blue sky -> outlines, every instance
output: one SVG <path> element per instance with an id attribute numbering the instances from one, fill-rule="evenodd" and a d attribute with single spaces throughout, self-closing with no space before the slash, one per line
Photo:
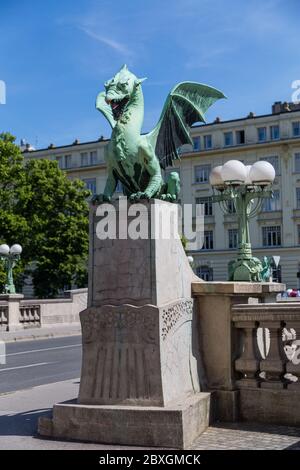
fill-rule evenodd
<path id="1" fill-rule="evenodd" d="M 56 145 L 69 144 L 77 138 L 81 141 L 96 140 L 101 135 L 110 136 L 110 130 L 103 117 L 94 108 L 96 94 L 102 90 L 104 81 L 114 75 L 123 63 L 127 63 L 131 70 L 139 76 L 148 78 L 143 85 L 145 97 L 145 114 L 144 131 L 150 131 L 156 124 L 168 92 L 177 82 L 191 80 L 215 86 L 224 92 L 229 99 L 215 104 L 207 115 L 208 122 L 218 116 L 224 119 L 241 117 L 252 111 L 258 114 L 270 113 L 271 103 L 277 100 L 291 101 L 291 82 L 300 79 L 299 36 L 300 0 L 131 0 L 121 1 L 93 0 L 0 0 L 1 34 L 0 79 L 7 83 L 7 105 L 0 105 L 0 131 L 11 131 L 19 139 L 24 138 L 40 149 L 52 142 Z"/>

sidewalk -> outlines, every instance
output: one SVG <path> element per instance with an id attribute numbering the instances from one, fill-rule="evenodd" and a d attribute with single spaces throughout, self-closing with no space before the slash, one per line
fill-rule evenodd
<path id="1" fill-rule="evenodd" d="M 37 429 L 37 421 L 40 416 L 50 416 L 53 404 L 71 399 L 78 396 L 79 379 L 49 384 L 11 393 L 0 395 L 0 450 L 56 450 L 83 450 L 93 449 L 97 450 L 114 449 L 126 449 L 125 447 L 101 445 L 85 443 L 66 442 L 40 438 L 36 435 Z"/>
<path id="2" fill-rule="evenodd" d="M 79 323 L 77 324 L 73 324 L 58 326 L 50 326 L 38 328 L 23 329 L 18 331 L 6 332 L 0 332 L 0 341 L 10 342 L 49 338 L 70 336 L 77 335 L 81 335 L 81 327 Z"/>
<path id="3" fill-rule="evenodd" d="M 0 395 L 0 450 L 7 449 L 29 449 L 36 450 L 53 449 L 62 450 L 66 449 L 75 450 L 86 450 L 90 449 L 101 450 L 117 449 L 121 450 L 136 449 L 132 447 L 58 441 L 40 438 L 36 434 L 38 417 L 50 415 L 54 403 L 60 402 L 72 399 L 78 395 L 79 379 L 44 385 L 12 393 Z M 289 449 L 300 450 L 300 429 L 291 427 L 241 423 L 219 423 L 210 427 L 196 440 L 191 448 L 195 450 L 227 450 L 231 449 L 238 450 L 278 450 Z"/>

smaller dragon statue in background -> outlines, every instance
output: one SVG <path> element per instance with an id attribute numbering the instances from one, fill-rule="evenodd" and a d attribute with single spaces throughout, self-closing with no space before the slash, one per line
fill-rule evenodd
<path id="1" fill-rule="evenodd" d="M 118 182 L 122 184 L 124 194 L 133 201 L 144 199 L 157 198 L 171 202 L 176 201 L 180 190 L 180 180 L 177 172 L 170 172 L 167 181 L 163 180 L 162 171 L 173 165 L 173 161 L 179 158 L 178 149 L 185 144 L 192 144 L 189 129 L 196 122 L 205 122 L 205 111 L 217 100 L 225 97 L 223 93 L 212 87 L 194 82 L 185 82 L 177 84 L 168 95 L 158 123 L 150 133 L 141 135 L 141 131 L 144 115 L 144 101 L 141 83 L 146 79 L 138 78 L 124 65 L 114 77 L 105 83 L 105 90 L 98 95 L 96 101 L 96 107 L 108 120 L 113 130 L 110 141 L 105 150 L 105 156 L 108 172 L 104 193 L 94 196 L 93 203 L 109 202 L 116 189 Z"/>

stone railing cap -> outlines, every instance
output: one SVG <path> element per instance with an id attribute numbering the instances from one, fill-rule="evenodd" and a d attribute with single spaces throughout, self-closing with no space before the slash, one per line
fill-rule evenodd
<path id="1" fill-rule="evenodd" d="M 286 287 L 284 283 L 267 283 L 259 282 L 255 283 L 245 282 L 218 282 L 192 282 L 192 291 L 193 295 L 211 295 L 226 294 L 224 295 L 242 294 L 246 295 L 257 294 L 277 293 L 285 291 Z"/>

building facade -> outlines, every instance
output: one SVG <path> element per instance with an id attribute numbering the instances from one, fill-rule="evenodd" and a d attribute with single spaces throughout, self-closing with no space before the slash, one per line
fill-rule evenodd
<path id="1" fill-rule="evenodd" d="M 280 256 L 279 266 L 274 266 L 273 278 L 284 282 L 290 287 L 300 288 L 298 274 L 300 270 L 300 105 L 276 102 L 272 107 L 272 114 L 256 116 L 251 112 L 247 117 L 223 122 L 218 118 L 212 123 L 192 127 L 193 146 L 185 146 L 181 148 L 181 158 L 172 170 L 178 171 L 181 179 L 180 203 L 204 204 L 205 214 L 204 245 L 202 249 L 191 253 L 194 258 L 195 272 L 205 280 L 227 280 L 227 262 L 235 257 L 238 241 L 236 217 L 232 206 L 232 213 L 224 215 L 218 205 L 211 202 L 212 189 L 209 183 L 209 174 L 212 167 L 223 164 L 227 161 L 233 159 L 241 160 L 245 165 L 251 165 L 260 159 L 269 161 L 275 167 L 276 175 L 274 186 L 274 198 L 265 200 L 262 209 L 258 216 L 250 221 L 250 233 L 254 256 L 261 258 L 265 255 L 270 256 Z M 106 166 L 104 160 L 104 149 L 108 141 L 102 139 L 92 142 L 80 143 L 76 141 L 71 145 L 56 147 L 50 145 L 48 149 L 24 151 L 25 158 L 46 158 L 58 161 L 59 166 L 66 171 L 69 178 L 80 178 L 93 193 L 103 192 L 106 179 Z M 118 191 L 123 191 L 120 185 Z"/>

